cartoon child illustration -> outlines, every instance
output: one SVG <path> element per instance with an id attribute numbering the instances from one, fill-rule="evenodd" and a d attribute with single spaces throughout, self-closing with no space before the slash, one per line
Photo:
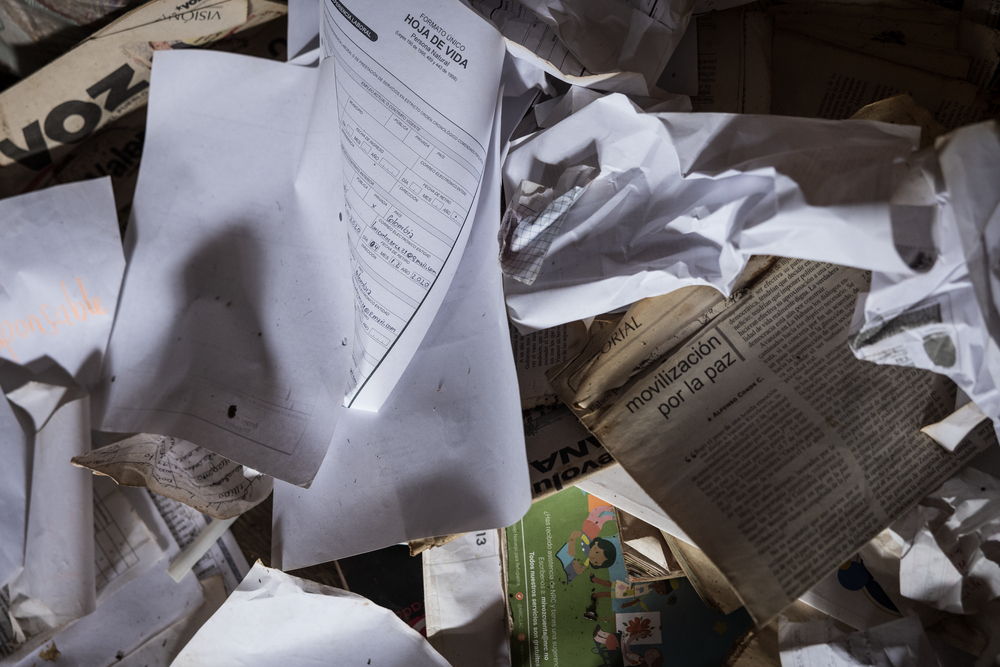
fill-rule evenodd
<path id="1" fill-rule="evenodd" d="M 653 592 L 665 596 L 672 592 L 669 581 L 657 581 L 632 584 L 626 581 L 617 580 L 613 582 L 598 577 L 592 574 L 589 581 L 600 586 L 606 587 L 613 590 L 596 592 L 591 595 L 592 599 L 612 597 L 621 600 L 629 600 L 621 605 L 623 609 L 642 603 L 642 597 Z"/>
<path id="2" fill-rule="evenodd" d="M 567 576 L 567 583 L 571 582 L 579 574 L 588 568 L 607 568 L 617 560 L 617 549 L 614 543 L 607 539 L 598 536 L 604 524 L 615 517 L 613 509 L 608 505 L 600 505 L 594 507 L 583 522 L 580 530 L 572 531 L 566 543 L 556 553 Z"/>

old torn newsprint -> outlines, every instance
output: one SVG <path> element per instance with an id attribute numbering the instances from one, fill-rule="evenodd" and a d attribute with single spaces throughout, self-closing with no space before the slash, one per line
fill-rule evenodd
<path id="1" fill-rule="evenodd" d="M 555 376 L 556 388 L 619 463 L 719 567 L 759 623 L 771 619 L 996 438 L 987 423 L 950 453 L 918 430 L 952 412 L 955 400 L 954 385 L 940 376 L 914 369 L 879 367 L 855 360 L 847 345 L 847 330 L 858 294 L 868 286 L 865 272 L 821 263 L 781 259 L 752 285 L 691 318 L 677 318 L 674 332 L 661 326 L 662 340 L 677 339 L 669 351 L 624 368 L 603 366 L 600 345 L 590 359 L 575 360 L 577 375 L 572 383 Z M 657 315 L 641 302 L 623 316 L 626 328 L 615 344 L 627 348 Z M 595 389 L 590 379 L 604 377 L 605 387 L 581 401 L 574 396 L 573 385 Z M 658 305 L 670 309 L 669 295 Z M 626 381 L 605 381 L 625 375 Z"/>

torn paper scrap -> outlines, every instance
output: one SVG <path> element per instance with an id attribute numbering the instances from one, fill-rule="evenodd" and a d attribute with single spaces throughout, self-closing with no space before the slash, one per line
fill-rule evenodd
<path id="1" fill-rule="evenodd" d="M 779 622 L 779 642 L 782 667 L 813 667 L 820 665 L 831 667 L 939 667 L 939 661 L 917 617 L 906 617 L 865 630 L 846 634 L 837 630 L 829 620 L 824 620 L 799 623 Z"/>
<path id="2" fill-rule="evenodd" d="M 973 402 L 968 402 L 944 419 L 924 427 L 920 430 L 950 451 L 954 450 L 974 427 L 989 417 Z"/>
<path id="3" fill-rule="evenodd" d="M 0 201 L 0 264 L 5 268 L 0 283 L 0 358 L 30 367 L 52 359 L 84 385 L 95 382 L 111 329 L 125 264 L 110 179 L 104 178 L 58 186 Z"/>
<path id="4" fill-rule="evenodd" d="M 120 484 L 131 486 L 144 486 L 155 492 L 184 503 L 210 516 L 221 519 L 234 517 L 248 510 L 266 498 L 272 491 L 272 479 L 215 453 L 186 441 L 167 436 L 148 434 L 139 434 L 72 458 L 74 464 L 110 477 Z"/>
<path id="5" fill-rule="evenodd" d="M 509 311 L 515 323 L 526 329 L 544 328 L 618 309 L 642 298 L 666 293 L 687 285 L 710 285 L 727 295 L 751 255 L 781 255 L 903 274 L 912 272 L 894 247 L 890 200 L 895 182 L 905 174 L 903 160 L 915 150 L 919 136 L 915 128 L 868 121 L 829 121 L 816 119 L 724 114 L 641 113 L 623 96 L 616 94 L 594 101 L 568 118 L 512 147 L 503 171 L 505 192 L 514 193 L 524 180 L 555 188 L 567 166 L 590 166 L 598 171 L 559 219 L 560 234 L 548 244 L 540 271 L 531 286 L 509 278 L 504 281 Z"/>
<path id="6" fill-rule="evenodd" d="M 292 665 L 322 664 L 346 658 L 363 665 L 425 665 L 448 666 L 447 662 L 415 631 L 409 627 L 392 612 L 358 595 L 302 579 L 265 567 L 258 562 L 220 608 L 201 628 L 173 662 L 174 667 L 191 667 L 205 665 L 279 664 Z"/>

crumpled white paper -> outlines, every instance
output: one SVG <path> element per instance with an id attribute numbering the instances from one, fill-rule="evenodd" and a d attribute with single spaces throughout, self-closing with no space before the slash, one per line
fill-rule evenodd
<path id="1" fill-rule="evenodd" d="M 892 531 L 903 546 L 899 572 L 900 592 L 903 596 L 942 611 L 957 614 L 977 614 L 1000 596 L 1000 481 L 986 473 L 968 466 L 893 525 Z"/>
<path id="2" fill-rule="evenodd" d="M 919 620 L 913 617 L 906 617 L 865 630 L 847 634 L 837 631 L 829 620 L 804 623 L 779 622 L 780 659 L 782 667 L 862 667 L 938 667 L 939 661 L 925 635 Z"/>
<path id="3" fill-rule="evenodd" d="M 898 213 L 890 202 L 896 183 L 909 173 L 905 161 L 918 145 L 918 129 L 870 121 L 843 121 L 731 114 L 641 113 L 623 96 L 614 94 L 592 102 L 562 121 L 513 147 L 503 169 L 505 191 L 513 194 L 524 180 L 554 188 L 566 170 L 581 165 L 595 167 L 595 176 L 585 186 L 558 222 L 560 231 L 548 247 L 536 280 L 530 286 L 509 278 L 505 282 L 509 314 L 522 330 L 540 329 L 614 310 L 637 300 L 690 285 L 710 285 L 727 294 L 751 255 L 769 254 L 829 262 L 904 275 L 913 271 L 896 250 L 891 218 Z"/>
<path id="4" fill-rule="evenodd" d="M 336 665 L 418 666 L 423 665 L 448 666 L 447 662 L 416 632 L 390 611 L 358 595 L 298 578 L 264 566 L 258 561 L 239 586 L 219 609 L 202 627 L 172 663 L 173 667 L 212 665 L 282 665 L 286 667 L 327 664 Z"/>
<path id="5" fill-rule="evenodd" d="M 907 187 L 903 195 L 916 204 L 932 204 L 923 217 L 912 217 L 900 234 L 927 235 L 929 242 L 927 262 L 935 261 L 927 272 L 905 275 L 883 272 L 873 273 L 871 292 L 865 300 L 852 347 L 857 357 L 877 363 L 920 367 L 950 377 L 994 424 L 1000 428 L 1000 311 L 1000 186 L 1000 126 L 994 121 L 964 127 L 938 139 L 935 147 L 914 158 L 913 177 L 903 183 Z M 942 429 L 927 432 L 945 446 L 952 449 L 979 418 L 953 420 L 953 425 L 962 424 L 965 432 L 951 430 L 942 436 Z"/>

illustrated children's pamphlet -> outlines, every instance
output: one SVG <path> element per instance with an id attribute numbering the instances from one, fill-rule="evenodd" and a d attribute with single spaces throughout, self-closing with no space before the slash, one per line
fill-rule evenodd
<path id="1" fill-rule="evenodd" d="M 725 615 L 705 605 L 685 578 L 630 584 L 626 572 L 615 509 L 603 500 L 572 487 L 536 502 L 521 521 L 506 529 L 508 596 L 512 621 L 511 644 L 512 665 L 536 667 L 545 665 L 659 667 L 669 664 L 712 667 L 722 664 L 753 624 L 744 609 Z"/>

